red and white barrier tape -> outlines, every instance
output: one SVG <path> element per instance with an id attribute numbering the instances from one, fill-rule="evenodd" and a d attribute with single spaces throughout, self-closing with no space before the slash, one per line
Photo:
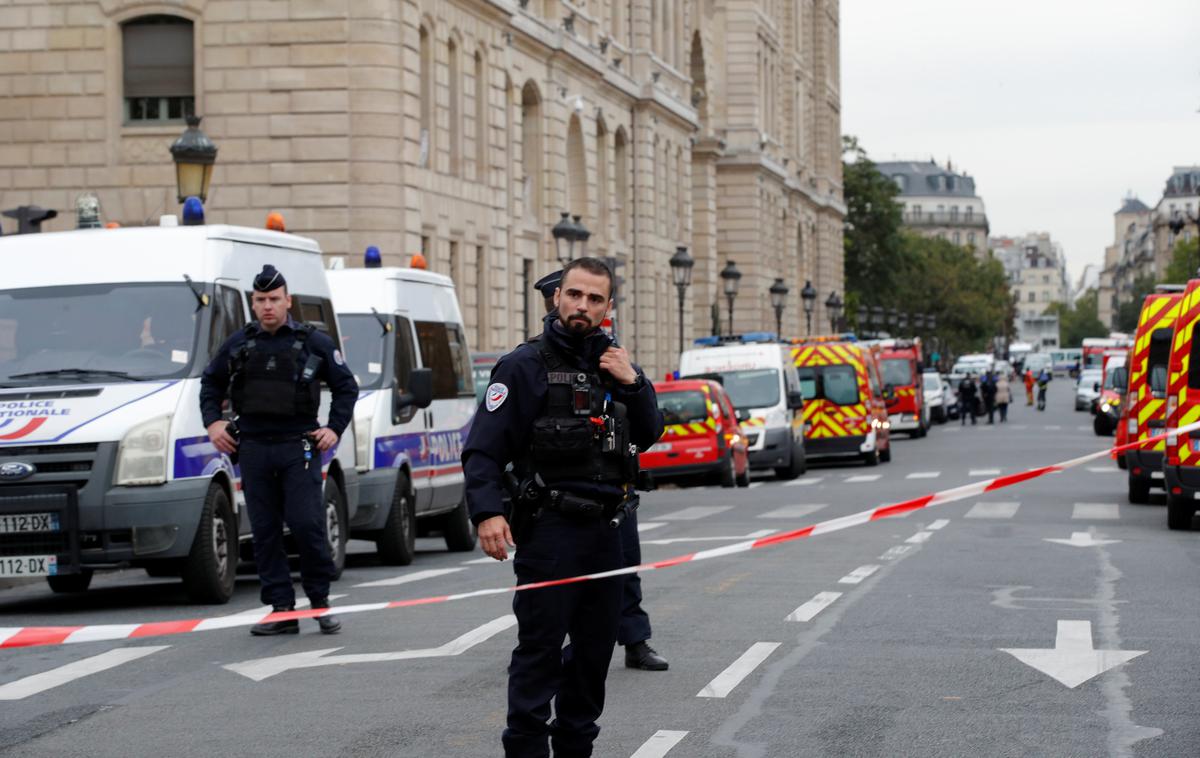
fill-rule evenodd
<path id="1" fill-rule="evenodd" d="M 260 616 L 246 614 L 200 619 L 128 624 L 36 627 L 0 627 L 0 648 L 10 648 L 152 637 L 238 627 L 273 621 L 312 618 L 328 613 L 347 614 L 419 606 L 545 588 L 666 568 L 688 563 L 731 555 L 829 533 L 991 492 L 1093 461 L 1165 439 L 1165 434 L 1095 452 L 1063 462 L 1019 473 L 971 483 L 963 486 L 825 521 L 799 529 L 653 562 L 609 571 L 522 585 L 395 601 L 349 605 L 326 609 L 311 609 L 265 613 Z M 1200 429 L 1199 421 L 1168 433 L 1183 434 Z"/>

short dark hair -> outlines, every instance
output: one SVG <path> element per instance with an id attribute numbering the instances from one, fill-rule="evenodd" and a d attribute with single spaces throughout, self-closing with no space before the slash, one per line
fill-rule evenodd
<path id="1" fill-rule="evenodd" d="M 562 279 L 559 286 L 561 287 L 569 272 L 574 269 L 581 269 L 591 274 L 604 276 L 609 280 L 610 286 L 609 299 L 615 298 L 615 278 L 612 270 L 604 260 L 594 257 L 582 257 L 569 261 L 562 270 Z"/>

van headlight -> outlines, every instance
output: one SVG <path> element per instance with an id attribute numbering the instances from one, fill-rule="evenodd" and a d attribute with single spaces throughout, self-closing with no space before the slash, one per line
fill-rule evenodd
<path id="1" fill-rule="evenodd" d="M 370 461 L 371 437 L 370 433 L 373 419 L 369 417 L 355 417 L 353 424 L 355 439 L 355 465 L 358 472 L 367 472 L 370 468 Z"/>
<path id="2" fill-rule="evenodd" d="M 117 459 L 115 482 L 116 486 L 131 486 L 163 484 L 166 480 L 169 435 L 171 416 L 167 415 L 137 425 L 128 431 L 120 442 Z"/>

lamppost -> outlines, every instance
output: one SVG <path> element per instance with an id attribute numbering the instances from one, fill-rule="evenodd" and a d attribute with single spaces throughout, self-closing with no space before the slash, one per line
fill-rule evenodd
<path id="1" fill-rule="evenodd" d="M 909 316 L 907 312 L 902 312 L 899 314 L 898 329 L 899 333 L 902 334 L 907 330 L 908 326 Z"/>
<path id="2" fill-rule="evenodd" d="M 556 256 L 561 265 L 565 266 L 573 257 L 576 234 L 575 226 L 571 221 L 569 212 L 563 211 L 560 220 L 553 226 L 551 231 L 555 244 Z"/>
<path id="3" fill-rule="evenodd" d="M 739 284 L 742 274 L 737 268 L 734 262 L 730 260 L 725 267 L 720 273 L 720 277 L 723 282 L 723 290 L 727 299 L 729 320 L 728 329 L 729 336 L 733 336 L 733 313 L 734 301 L 738 293 Z"/>
<path id="4" fill-rule="evenodd" d="M 887 310 L 888 317 L 887 323 L 891 330 L 896 329 L 898 324 L 898 308 L 892 307 Z"/>
<path id="5" fill-rule="evenodd" d="M 806 280 L 806 282 L 800 293 L 806 318 L 806 335 L 811 335 L 812 328 L 811 323 L 812 316 L 815 306 L 815 301 L 818 295 L 810 280 Z"/>
<path id="6" fill-rule="evenodd" d="M 884 308 L 879 305 L 870 306 L 870 314 L 869 321 L 877 338 L 885 323 Z"/>
<path id="7" fill-rule="evenodd" d="M 694 260 L 688 253 L 686 246 L 678 246 L 674 255 L 669 259 L 673 280 L 677 289 L 679 312 L 679 349 L 681 354 L 684 349 L 684 312 L 685 294 L 691 282 L 692 270 L 694 266 Z"/>
<path id="8" fill-rule="evenodd" d="M 575 240 L 579 245 L 579 256 L 583 257 L 587 255 L 587 243 L 592 233 L 582 224 L 580 215 L 573 215 L 573 219 L 575 230 Z"/>
<path id="9" fill-rule="evenodd" d="M 202 203 L 206 201 L 218 149 L 215 145 L 199 127 L 202 117 L 190 114 L 186 118 L 187 127 L 169 148 L 176 167 L 177 191 L 177 201 L 183 204 L 188 197 L 197 197 Z"/>
<path id="10" fill-rule="evenodd" d="M 841 310 L 843 306 L 843 302 L 834 290 L 830 295 L 825 304 L 829 314 L 831 326 L 831 331 L 835 333 L 838 331 L 838 322 Z"/>
<path id="11" fill-rule="evenodd" d="M 789 290 L 782 278 L 776 278 L 769 290 L 771 303 L 775 311 L 777 329 L 776 332 L 777 338 L 781 338 L 782 334 L 781 322 L 786 300 Z"/>

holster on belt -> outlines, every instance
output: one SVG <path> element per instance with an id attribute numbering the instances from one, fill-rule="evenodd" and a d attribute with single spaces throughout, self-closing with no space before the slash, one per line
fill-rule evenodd
<path id="1" fill-rule="evenodd" d="M 540 502 L 542 507 L 549 510 L 558 512 L 565 516 L 583 518 L 606 518 L 611 509 L 594 499 L 583 498 L 560 490 L 551 489 L 546 491 Z"/>

